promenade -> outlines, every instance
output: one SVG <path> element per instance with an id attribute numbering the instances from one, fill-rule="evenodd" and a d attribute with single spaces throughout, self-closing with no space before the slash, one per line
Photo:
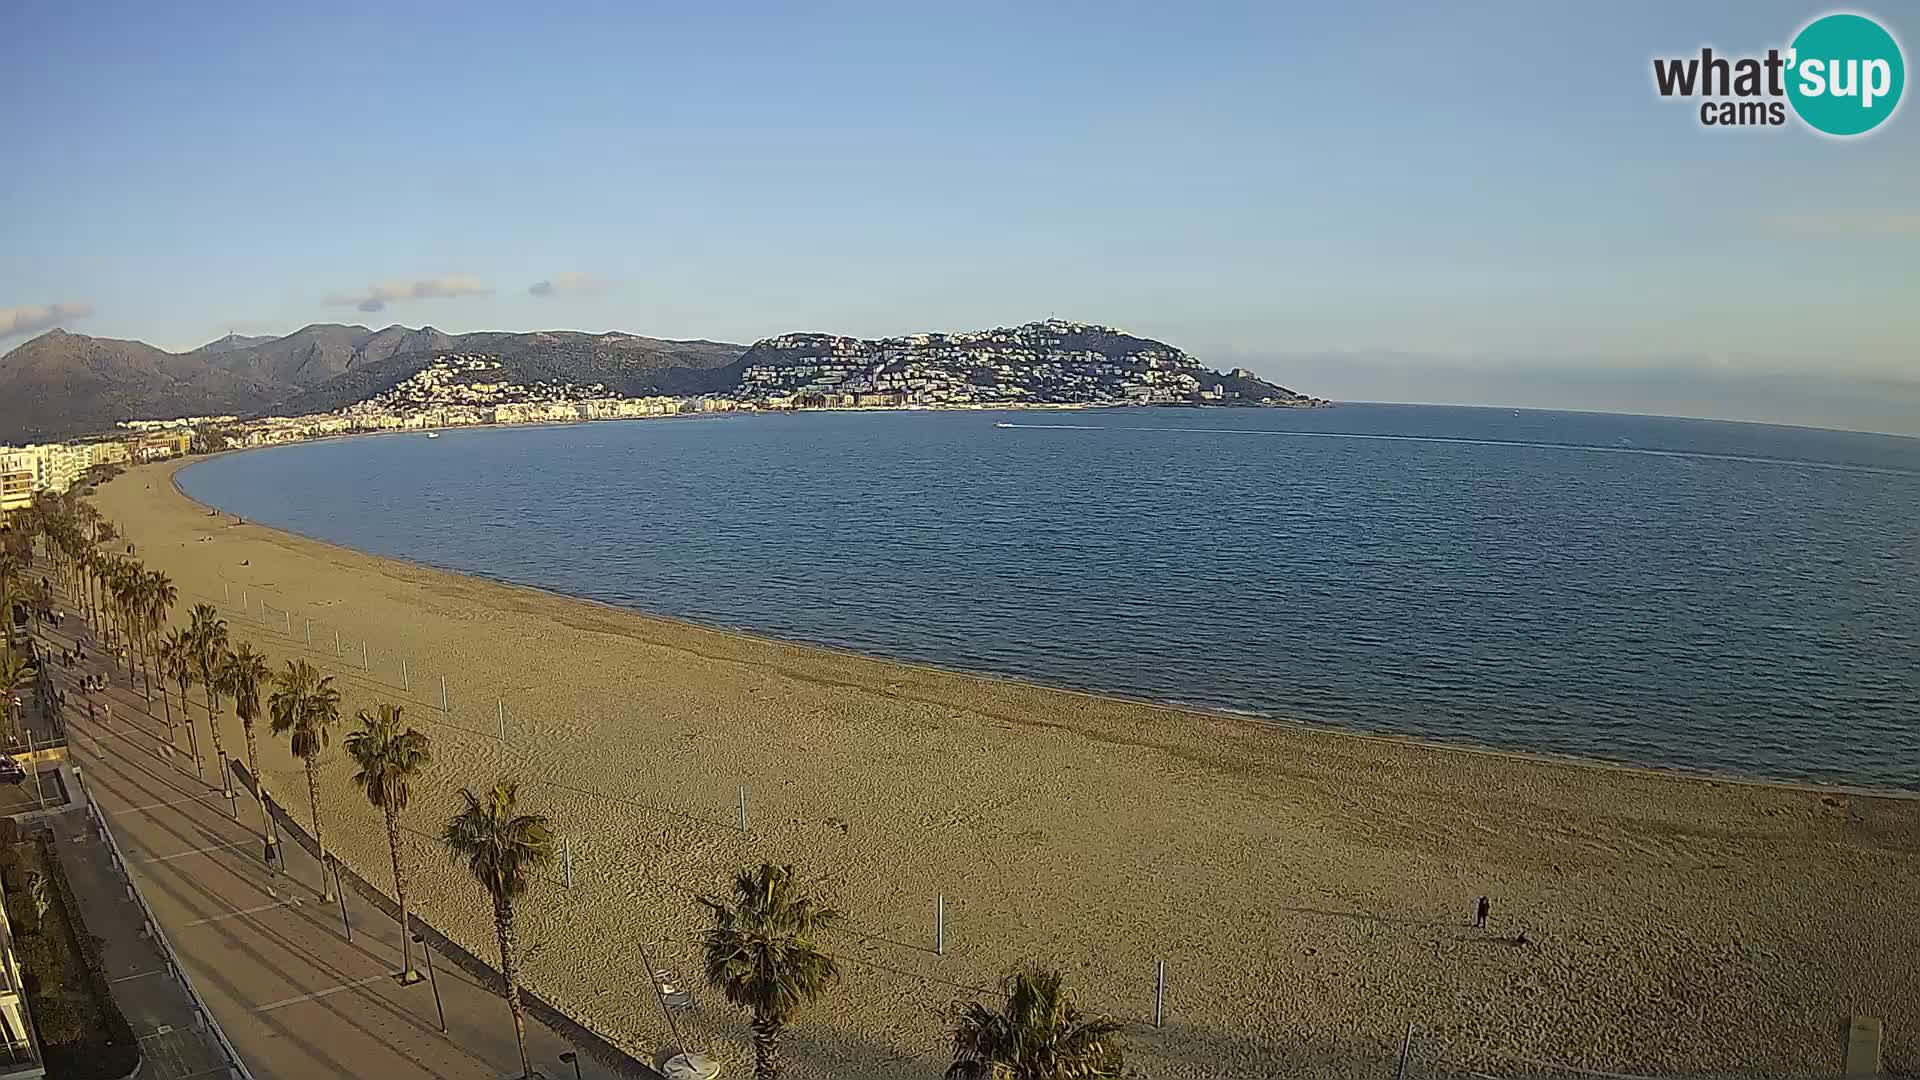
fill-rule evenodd
<path id="1" fill-rule="evenodd" d="M 333 903 L 321 900 L 318 862 L 296 844 L 285 842 L 286 874 L 264 865 L 259 808 L 241 788 L 232 804 L 220 792 L 211 748 L 203 744 L 207 779 L 198 778 L 185 750 L 171 750 L 163 720 L 151 715 L 142 694 L 119 666 L 107 691 L 88 694 L 79 689 L 80 676 L 107 670 L 81 620 L 70 616 L 64 629 L 43 638 L 56 651 L 72 648 L 77 633 L 90 658 L 81 668 L 54 667 L 66 692 L 70 749 L 85 786 L 117 840 L 129 874 L 179 954 L 185 969 L 252 1076 L 264 1080 L 373 1077 L 413 1080 L 519 1076 L 520 1069 L 506 1002 L 442 955 L 433 956 L 433 980 L 402 987 L 396 979 L 401 941 L 396 921 L 345 889 Z M 144 1004 L 143 979 L 165 968 L 156 945 L 148 947 L 150 959 L 143 969 L 124 948 L 116 950 L 116 994 L 144 1040 L 167 1023 Z M 582 1053 L 574 1064 L 559 1056 L 574 1049 L 557 1034 L 530 1020 L 528 1037 L 536 1070 L 555 1078 L 617 1076 Z M 134 909 L 99 893 L 116 887 L 112 879 L 90 874 L 75 883 L 89 912 L 126 918 Z M 142 1076 L 195 1076 L 156 1059 Z M 95 928 L 111 941 L 126 937 L 127 926 Z M 441 1033 L 435 987 L 448 1031 Z M 85 839 L 65 829 L 61 840 Z"/>

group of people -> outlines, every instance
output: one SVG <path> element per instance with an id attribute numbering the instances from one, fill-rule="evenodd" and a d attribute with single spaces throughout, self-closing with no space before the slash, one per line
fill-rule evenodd
<path id="1" fill-rule="evenodd" d="M 82 689 L 90 692 L 103 691 L 108 687 L 108 677 L 103 673 L 86 675 L 82 681 Z"/>

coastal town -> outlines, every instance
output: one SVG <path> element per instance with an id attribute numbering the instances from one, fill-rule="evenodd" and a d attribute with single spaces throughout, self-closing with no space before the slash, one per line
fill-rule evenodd
<path id="1" fill-rule="evenodd" d="M 66 492 L 95 470 L 188 455 L 279 444 L 353 433 L 645 418 L 738 412 L 874 409 L 1098 408 L 1140 406 L 1318 407 L 1329 404 L 1262 380 L 1243 367 L 1216 373 L 1182 350 L 1104 326 L 1050 319 L 1015 327 L 963 333 L 922 333 L 878 340 L 821 334 L 787 334 L 760 341 L 739 358 L 737 383 L 731 391 L 686 395 L 622 396 L 603 383 L 517 378 L 497 356 L 462 351 L 436 357 L 396 384 L 336 410 L 292 416 L 215 415 L 121 420 L 112 436 L 0 447 L 0 514 L 28 506 L 36 491 Z"/>
<path id="2" fill-rule="evenodd" d="M 1010 328 L 950 334 L 925 333 L 875 340 L 818 334 L 787 334 L 757 343 L 743 358 L 740 397 L 772 407 L 960 407 L 1038 405 L 1092 407 L 1130 405 L 1251 405 L 1292 407 L 1325 404 L 1262 380 L 1245 369 L 1213 373 L 1184 351 L 1102 326 L 1051 319 Z"/>

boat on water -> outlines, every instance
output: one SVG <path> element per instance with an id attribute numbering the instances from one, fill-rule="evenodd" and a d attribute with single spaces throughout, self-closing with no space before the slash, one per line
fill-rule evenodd
<path id="1" fill-rule="evenodd" d="M 440 434 L 437 432 L 427 432 L 427 438 L 432 439 L 436 439 L 440 437 Z"/>
<path id="2" fill-rule="evenodd" d="M 1008 422 L 996 422 L 995 427 L 1000 428 L 1012 428 L 1014 425 Z"/>

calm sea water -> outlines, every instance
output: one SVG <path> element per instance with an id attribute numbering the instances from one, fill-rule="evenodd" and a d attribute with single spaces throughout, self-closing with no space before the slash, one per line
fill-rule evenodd
<path id="1" fill-rule="evenodd" d="M 330 441 L 215 458 L 180 474 L 193 497 L 262 522 L 363 550 L 672 615 L 889 656 L 1064 685 L 1436 739 L 1740 774 L 1920 790 L 1920 440 L 1750 425 L 1602 415 L 1399 406 L 1348 406 L 1330 410 L 1123 410 L 1070 413 L 887 413 L 725 417 L 462 431 Z"/>

